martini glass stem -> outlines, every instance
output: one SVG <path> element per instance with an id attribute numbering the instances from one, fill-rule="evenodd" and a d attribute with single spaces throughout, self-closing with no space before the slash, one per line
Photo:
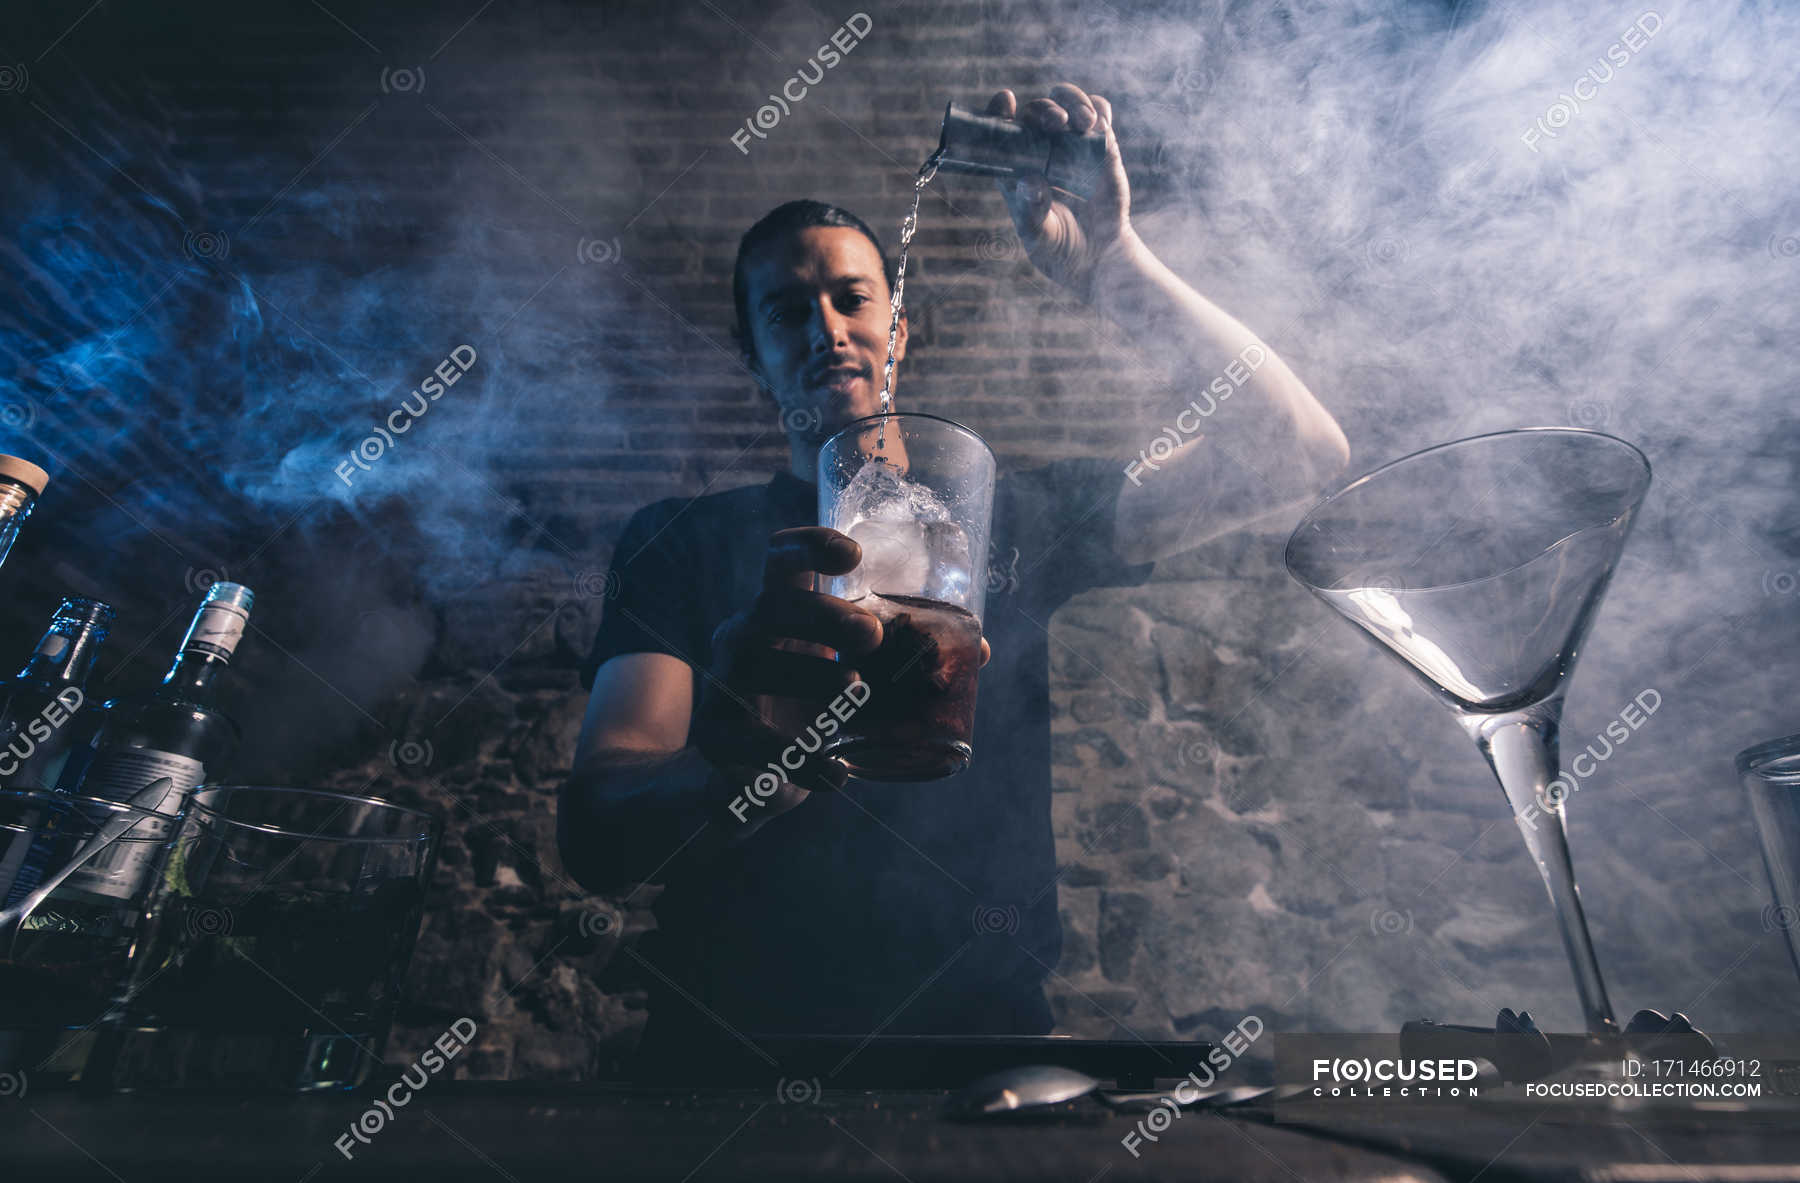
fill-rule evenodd
<path id="1" fill-rule="evenodd" d="M 1565 832 L 1563 809 L 1564 783 L 1557 781 L 1559 765 L 1558 740 L 1562 704 L 1560 694 L 1520 710 L 1490 714 L 1462 714 L 1458 719 L 1479 747 L 1499 781 L 1549 895 L 1590 1035 L 1619 1033 L 1596 958 L 1574 876 Z"/>

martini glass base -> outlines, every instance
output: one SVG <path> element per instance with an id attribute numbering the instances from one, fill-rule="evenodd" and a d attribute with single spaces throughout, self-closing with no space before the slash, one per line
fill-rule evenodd
<path id="1" fill-rule="evenodd" d="M 1489 714 L 1458 713 L 1457 719 L 1477 745 L 1499 781 L 1549 895 L 1578 992 L 1587 1032 L 1600 1036 L 1620 1034 L 1592 944 L 1573 871 L 1565 830 L 1562 799 L 1553 787 L 1559 771 L 1558 738 L 1562 708 L 1560 693 L 1522 709 Z"/>

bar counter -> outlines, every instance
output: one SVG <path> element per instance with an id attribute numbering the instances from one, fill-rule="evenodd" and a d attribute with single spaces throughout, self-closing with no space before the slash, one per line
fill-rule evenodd
<path id="1" fill-rule="evenodd" d="M 95 1097 L 52 1092 L 0 1098 L 0 1135 L 11 1180 L 424 1178 L 445 1180 L 724 1179 L 1022 1179 L 1122 1183 L 1127 1180 L 1507 1180 L 1512 1179 L 1740 1181 L 1800 1180 L 1800 1106 L 1782 1097 L 1747 1106 L 1708 1104 L 1609 1106 L 1505 1099 L 1384 1106 L 1378 1116 L 1294 1101 L 1185 1112 L 1131 1153 L 1121 1140 L 1145 1115 L 1112 1111 L 1091 1096 L 1036 1113 L 970 1122 L 945 1117 L 943 1090 L 670 1086 L 617 1083 L 559 1085 L 444 1081 L 432 1081 L 401 1107 L 374 1118 L 374 1091 L 312 1096 L 124 1095 Z"/>

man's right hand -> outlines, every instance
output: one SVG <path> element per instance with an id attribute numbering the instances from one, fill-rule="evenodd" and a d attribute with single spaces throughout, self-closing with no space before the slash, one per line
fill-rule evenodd
<path id="1" fill-rule="evenodd" d="M 799 527 L 773 533 L 766 552 L 761 592 L 750 605 L 727 619 L 714 633 L 711 665 L 705 676 L 692 741 L 706 759 L 730 778 L 749 785 L 787 750 L 806 726 L 857 679 L 853 661 L 881 644 L 882 624 L 873 614 L 841 598 L 813 591 L 813 574 L 840 575 L 853 570 L 861 560 L 861 547 L 844 533 L 822 527 Z M 764 820 L 799 805 L 811 791 L 837 791 L 849 777 L 843 762 L 814 753 L 754 812 Z M 846 660 L 831 660 L 834 649 Z"/>

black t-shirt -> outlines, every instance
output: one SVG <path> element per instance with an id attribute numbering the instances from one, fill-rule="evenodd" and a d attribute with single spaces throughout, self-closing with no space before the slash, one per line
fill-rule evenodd
<path id="1" fill-rule="evenodd" d="M 843 793 L 814 793 L 695 875 L 670 882 L 654 906 L 659 929 L 644 936 L 638 951 L 653 967 L 650 1033 L 717 1035 L 721 1020 L 739 1032 L 1041 1034 L 1054 1025 L 1041 985 L 1062 951 L 1052 827 L 1048 669 L 1050 616 L 1056 607 L 1087 587 L 1140 585 L 1153 564 L 1127 565 L 1114 552 L 1114 511 L 1123 476 L 1117 462 L 1083 457 L 1003 476 L 997 482 L 984 628 L 993 657 L 979 675 L 972 764 L 955 778 L 915 785 L 850 781 Z M 652 504 L 634 514 L 615 549 L 603 620 L 581 675 L 585 687 L 606 659 L 631 652 L 667 652 L 695 666 L 695 703 L 714 628 L 758 594 L 768 536 L 777 529 L 816 524 L 816 487 L 782 471 L 766 485 Z"/>

